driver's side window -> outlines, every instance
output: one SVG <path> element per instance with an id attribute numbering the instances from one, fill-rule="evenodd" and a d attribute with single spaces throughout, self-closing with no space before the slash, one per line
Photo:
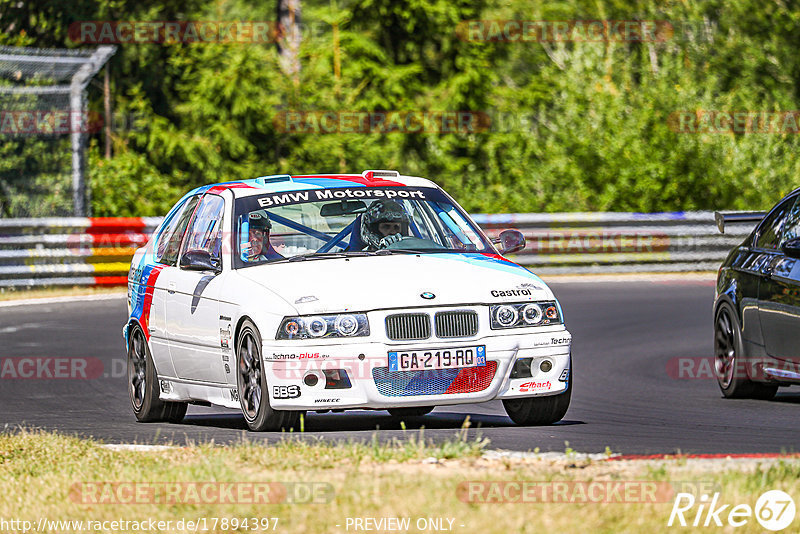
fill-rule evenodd
<path id="1" fill-rule="evenodd" d="M 203 251 L 208 253 L 212 259 L 220 262 L 221 255 L 224 201 L 222 197 L 211 194 L 206 194 L 196 209 L 183 242 L 181 254 L 191 251 Z"/>
<path id="2" fill-rule="evenodd" d="M 789 211 L 784 224 L 781 244 L 794 239 L 800 238 L 800 196 L 796 196 L 793 205 Z"/>
<path id="3" fill-rule="evenodd" d="M 783 226 L 787 213 L 794 202 L 794 197 L 783 202 L 769 214 L 760 226 L 756 243 L 756 248 L 769 249 L 777 249 L 780 241 Z"/>
<path id="4" fill-rule="evenodd" d="M 175 266 L 181 243 L 190 218 L 199 200 L 199 196 L 194 196 L 187 201 L 182 207 L 177 210 L 159 236 L 156 247 L 156 258 L 159 263 Z"/>

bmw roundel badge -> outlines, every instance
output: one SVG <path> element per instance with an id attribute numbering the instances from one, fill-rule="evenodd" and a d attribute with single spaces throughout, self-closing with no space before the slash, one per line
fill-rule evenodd
<path id="1" fill-rule="evenodd" d="M 420 296 L 425 299 L 434 299 L 436 295 L 431 292 L 423 292 Z"/>

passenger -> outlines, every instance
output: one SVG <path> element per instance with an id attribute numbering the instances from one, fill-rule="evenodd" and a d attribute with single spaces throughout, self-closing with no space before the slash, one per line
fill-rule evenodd
<path id="1" fill-rule="evenodd" d="M 409 217 L 403 208 L 398 202 L 391 200 L 378 200 L 371 204 L 361 218 L 360 236 L 365 246 L 365 250 L 375 250 L 385 248 L 408 235 L 410 221 Z"/>

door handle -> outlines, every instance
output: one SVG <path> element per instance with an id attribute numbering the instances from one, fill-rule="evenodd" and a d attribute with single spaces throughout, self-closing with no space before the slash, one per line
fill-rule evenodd
<path id="1" fill-rule="evenodd" d="M 771 279 L 775 272 L 776 267 L 781 263 L 782 259 L 781 257 L 774 257 L 768 262 L 763 266 L 762 273 L 766 278 Z"/>
<path id="2" fill-rule="evenodd" d="M 174 294 L 176 289 L 176 283 L 174 282 L 169 282 L 168 285 L 168 293 L 170 294 Z"/>

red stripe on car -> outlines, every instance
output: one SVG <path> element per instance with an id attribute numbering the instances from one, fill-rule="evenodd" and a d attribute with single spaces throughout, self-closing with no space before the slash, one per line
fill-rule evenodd
<path id="1" fill-rule="evenodd" d="M 205 193 L 218 194 L 228 189 L 243 188 L 254 189 L 253 187 L 247 184 L 241 183 L 234 183 L 230 184 L 226 184 L 216 185 L 207 190 Z"/>
<path id="2" fill-rule="evenodd" d="M 482 391 L 488 388 L 496 372 L 497 364 L 495 361 L 488 361 L 485 366 L 465 368 L 460 371 L 452 383 L 445 392 L 445 394 L 472 393 Z"/>
<path id="3" fill-rule="evenodd" d="M 141 325 L 147 340 L 149 340 L 150 335 L 148 326 L 154 288 L 157 279 L 163 267 L 162 265 L 156 265 L 149 274 L 143 302 L 142 315 L 140 319 Z"/>
<path id="4" fill-rule="evenodd" d="M 361 184 L 368 187 L 379 187 L 394 186 L 407 187 L 406 184 L 389 180 L 378 178 L 374 178 L 369 180 L 360 175 L 299 175 L 292 178 L 309 178 L 330 179 L 346 181 Z"/>

